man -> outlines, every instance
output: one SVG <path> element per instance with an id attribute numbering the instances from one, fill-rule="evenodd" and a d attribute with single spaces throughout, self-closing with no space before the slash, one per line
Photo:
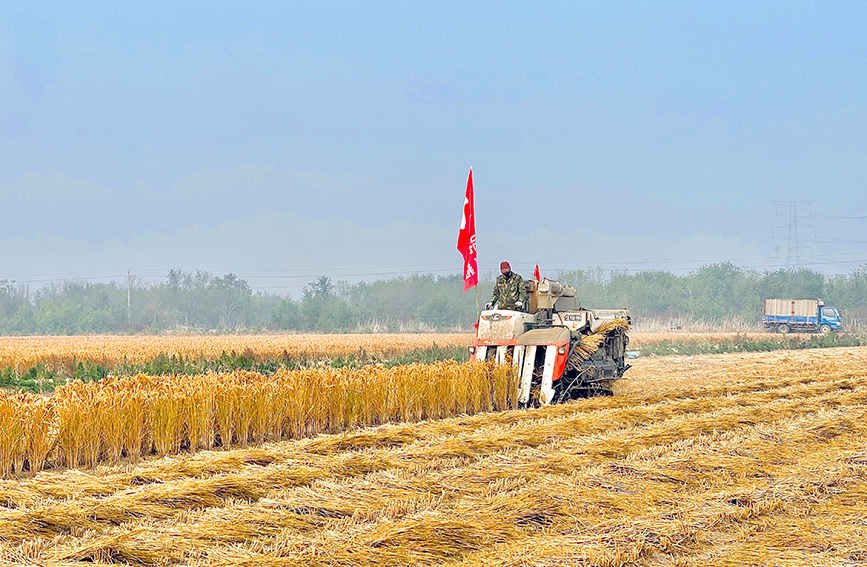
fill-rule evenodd
<path id="1" fill-rule="evenodd" d="M 501 275 L 497 278 L 489 305 L 497 304 L 499 309 L 524 311 L 527 304 L 527 294 L 523 280 L 520 275 L 512 272 L 508 261 L 503 261 L 500 266 L 501 271 Z"/>

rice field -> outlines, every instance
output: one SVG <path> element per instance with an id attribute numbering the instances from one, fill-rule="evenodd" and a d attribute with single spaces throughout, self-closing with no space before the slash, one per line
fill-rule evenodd
<path id="1" fill-rule="evenodd" d="M 144 363 L 161 355 L 178 356 L 188 359 L 210 359 L 231 352 L 242 353 L 257 360 L 269 360 L 284 357 L 311 359 L 340 357 L 364 352 L 371 355 L 388 356 L 433 346 L 465 346 L 472 343 L 472 335 L 460 333 L 419 334 L 335 334 L 233 335 L 133 335 L 129 336 L 109 335 L 0 337 L 0 368 L 13 368 L 24 370 L 39 364 L 54 368 L 59 368 L 82 362 L 108 367 L 123 363 Z"/>
<path id="2" fill-rule="evenodd" d="M 473 335 L 469 333 L 434 333 L 396 334 L 259 334 L 237 335 L 145 335 L 21 336 L 0 337 L 0 368 L 23 372 L 38 365 L 70 375 L 78 362 L 110 368 L 122 364 L 142 364 L 161 356 L 174 356 L 189 360 L 214 359 L 226 353 L 236 353 L 261 361 L 285 358 L 301 360 L 322 360 L 358 355 L 386 358 L 416 350 L 438 347 L 466 347 L 472 343 Z M 717 342 L 736 338 L 755 340 L 779 339 L 780 335 L 765 333 L 688 332 L 684 331 L 650 332 L 631 332 L 631 347 L 635 348 L 665 342 Z M 790 335 L 789 340 L 807 339 L 810 335 Z"/>
<path id="3" fill-rule="evenodd" d="M 407 565 L 491 566 L 642 565 L 865 565 L 867 556 L 867 347 L 639 359 L 617 387 L 617 395 L 534 410 L 513 410 L 394 424 L 226 450 L 207 450 L 82 471 L 56 470 L 0 481 L 0 564 L 38 565 L 402 566 Z"/>
<path id="4" fill-rule="evenodd" d="M 198 375 L 115 377 L 96 382 L 75 381 L 58 388 L 52 395 L 0 392 L 0 477 L 58 467 L 93 467 L 101 463 L 135 462 L 142 457 L 252 444 L 303 437 L 390 422 L 407 422 L 479 413 L 516 407 L 517 375 L 507 366 L 497 366 L 494 361 L 403 365 L 392 368 L 370 365 L 357 369 L 314 368 L 296 371 L 280 370 L 271 374 L 239 371 Z"/>

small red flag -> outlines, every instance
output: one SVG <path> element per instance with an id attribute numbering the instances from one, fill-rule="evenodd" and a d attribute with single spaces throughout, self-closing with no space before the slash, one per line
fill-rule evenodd
<path id="1" fill-rule="evenodd" d="M 538 263 L 535 268 L 534 275 L 537 282 L 541 281 L 539 266 Z"/>
<path id="2" fill-rule="evenodd" d="M 464 284 L 464 292 L 478 284 L 478 277 L 475 220 L 474 215 L 474 205 L 473 188 L 472 169 L 470 168 L 467 185 L 462 217 L 457 245 L 458 250 L 464 258 L 464 266 L 463 270 Z"/>

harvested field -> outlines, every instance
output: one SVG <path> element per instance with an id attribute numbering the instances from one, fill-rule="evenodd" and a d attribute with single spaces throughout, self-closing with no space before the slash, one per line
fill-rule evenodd
<path id="1" fill-rule="evenodd" d="M 863 565 L 867 560 L 867 348 L 830 348 L 769 353 L 640 359 L 618 386 L 618 395 L 530 411 L 505 411 L 409 424 L 399 424 L 255 447 L 147 460 L 134 465 L 102 467 L 93 472 L 45 471 L 32 478 L 0 480 L 0 562 L 53 565 L 330 565 L 492 565 Z"/>

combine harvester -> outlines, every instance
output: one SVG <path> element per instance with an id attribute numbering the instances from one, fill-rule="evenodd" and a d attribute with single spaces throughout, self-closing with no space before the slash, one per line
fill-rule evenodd
<path id="1" fill-rule="evenodd" d="M 516 369 L 520 380 L 519 407 L 536 407 L 597 395 L 613 395 L 612 384 L 631 367 L 624 360 L 629 339 L 626 333 L 632 321 L 628 309 L 587 309 L 580 306 L 574 288 L 553 280 L 528 281 L 529 312 L 494 309 L 486 309 L 480 313 L 477 336 L 469 350 L 471 360 L 495 360 L 501 364 L 511 363 Z"/>

